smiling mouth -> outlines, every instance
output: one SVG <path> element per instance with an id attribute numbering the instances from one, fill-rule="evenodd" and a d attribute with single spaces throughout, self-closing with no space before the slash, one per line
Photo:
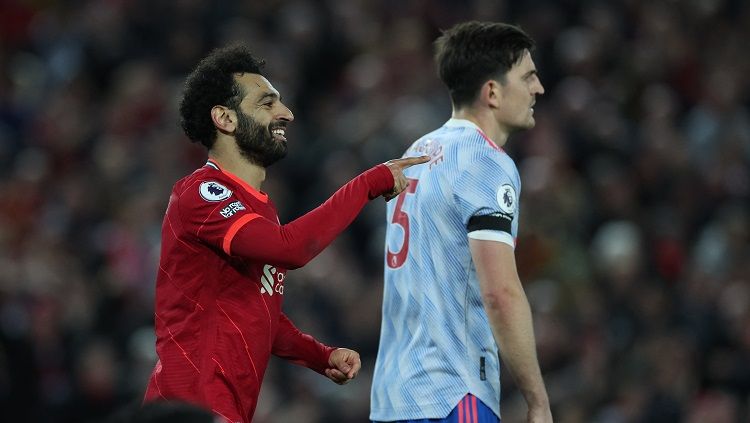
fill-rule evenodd
<path id="1" fill-rule="evenodd" d="M 270 131 L 274 139 L 278 141 L 286 141 L 285 132 L 285 128 L 276 128 Z"/>

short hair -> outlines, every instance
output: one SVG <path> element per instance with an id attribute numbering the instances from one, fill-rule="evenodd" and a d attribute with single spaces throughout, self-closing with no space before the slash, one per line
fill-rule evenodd
<path id="1" fill-rule="evenodd" d="M 536 45 L 533 39 L 517 26 L 503 23 L 471 21 L 460 23 L 445 31 L 435 42 L 435 59 L 439 76 L 448 89 L 454 106 L 459 107 L 469 104 L 475 100 L 480 88 L 488 79 L 497 78 L 503 83 L 506 74 L 522 57 L 524 50 L 532 51 Z"/>
<path id="2" fill-rule="evenodd" d="M 192 142 L 199 142 L 209 149 L 213 146 L 216 139 L 216 130 L 210 115 L 212 108 L 217 105 L 224 105 L 233 109 L 237 108 L 245 94 L 233 75 L 240 73 L 251 73 L 263 75 L 262 71 L 265 61 L 256 57 L 244 46 L 236 45 L 214 50 L 200 62 L 187 78 L 184 87 L 182 98 L 179 105 L 180 124 L 184 132 Z"/>

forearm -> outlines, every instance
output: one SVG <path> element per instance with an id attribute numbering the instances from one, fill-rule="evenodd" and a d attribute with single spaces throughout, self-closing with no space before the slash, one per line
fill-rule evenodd
<path id="1" fill-rule="evenodd" d="M 393 178 L 389 169 L 384 165 L 379 165 L 356 177 L 333 194 L 328 200 L 318 207 L 288 224 L 278 225 L 273 222 L 250 221 L 238 232 L 231 245 L 231 254 L 269 263 L 291 269 L 303 266 L 318 254 L 336 238 L 356 217 L 367 202 L 393 189 Z"/>
<path id="2" fill-rule="evenodd" d="M 516 285 L 497 295 L 485 295 L 485 307 L 496 340 L 500 348 L 500 352 L 504 367 L 509 370 L 528 405 L 535 405 L 546 406 L 549 402 L 539 366 L 537 357 L 531 310 L 526 296 L 518 280 Z"/>
<path id="3" fill-rule="evenodd" d="M 328 365 L 328 361 L 331 353 L 335 348 L 330 347 L 323 344 L 311 336 L 300 331 L 294 325 L 284 314 L 281 314 L 278 331 L 272 347 L 272 354 L 294 363 L 311 369 L 319 373 L 323 374 Z"/>

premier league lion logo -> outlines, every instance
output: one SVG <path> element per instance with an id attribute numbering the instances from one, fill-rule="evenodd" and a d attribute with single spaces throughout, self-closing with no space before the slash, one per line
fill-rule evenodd
<path id="1" fill-rule="evenodd" d="M 232 191 L 227 188 L 219 183 L 214 181 L 205 181 L 200 184 L 199 193 L 203 199 L 210 202 L 214 202 L 221 201 L 228 198 L 232 195 Z"/>
<path id="2" fill-rule="evenodd" d="M 503 184 L 498 190 L 496 199 L 501 210 L 505 213 L 512 216 L 514 213 L 516 208 L 515 205 L 517 200 L 515 190 L 512 185 L 508 184 Z"/>

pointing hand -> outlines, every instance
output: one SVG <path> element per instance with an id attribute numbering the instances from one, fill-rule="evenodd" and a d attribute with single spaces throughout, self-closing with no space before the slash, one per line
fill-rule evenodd
<path id="1" fill-rule="evenodd" d="M 427 163 L 431 159 L 430 156 L 420 156 L 416 157 L 409 157 L 390 160 L 384 164 L 391 170 L 394 180 L 394 187 L 392 191 L 384 195 L 385 200 L 388 201 L 397 196 L 408 186 L 408 182 L 403 173 L 403 170 L 417 164 Z"/>

